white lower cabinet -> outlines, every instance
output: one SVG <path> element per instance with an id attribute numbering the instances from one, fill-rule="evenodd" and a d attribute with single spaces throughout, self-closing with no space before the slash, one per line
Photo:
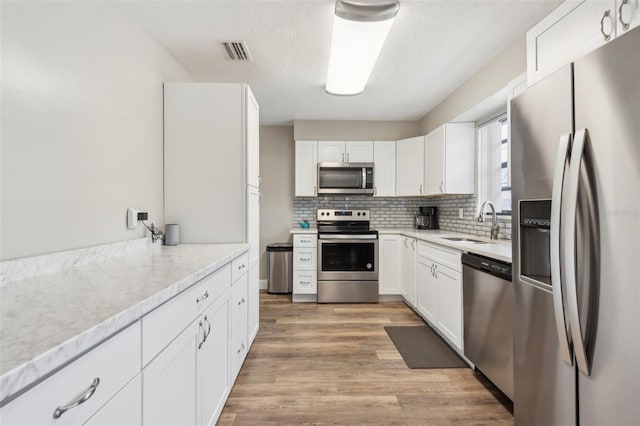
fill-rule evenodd
<path id="1" fill-rule="evenodd" d="M 382 295 L 398 295 L 402 294 L 401 286 L 402 258 L 402 253 L 401 249 L 403 242 L 403 237 L 399 235 L 380 234 L 379 237 L 379 293 Z"/>
<path id="2" fill-rule="evenodd" d="M 230 353 L 231 365 L 231 382 L 234 382 L 240 370 L 248 351 L 247 334 L 247 323 L 248 319 L 247 302 L 247 288 L 248 280 L 246 274 L 241 277 L 233 284 L 231 292 L 231 324 L 232 322 Z"/>
<path id="3" fill-rule="evenodd" d="M 402 237 L 401 252 L 402 250 L 402 262 L 401 285 L 401 293 L 406 303 L 412 307 L 416 307 L 416 278 L 417 260 L 416 239 L 409 237 Z"/>
<path id="4" fill-rule="evenodd" d="M 249 347 L 252 344 L 259 330 L 259 298 L 260 294 L 259 283 L 259 258 L 256 258 L 250 262 L 249 271 L 249 276 L 247 293 L 248 295 L 247 301 L 248 319 L 248 337 Z"/>
<path id="5" fill-rule="evenodd" d="M 229 337 L 230 301 L 229 297 L 222 297 L 206 310 L 202 318 L 202 323 L 203 330 L 201 336 L 204 340 L 198 340 L 197 365 L 197 382 L 198 396 L 197 413 L 199 417 L 198 424 L 205 425 L 215 424 L 223 408 L 231 387 L 229 368 Z"/>
<path id="6" fill-rule="evenodd" d="M 3 407 L 0 412 L 1 425 L 70 425 L 83 424 L 95 415 L 100 415 L 93 424 L 122 424 L 122 422 L 133 424 L 139 423 L 142 406 L 135 401 L 128 401 L 118 397 L 118 393 L 139 373 L 141 356 L 140 350 L 141 330 L 140 323 L 136 322 L 38 384 Z M 81 396 L 88 396 L 84 402 L 79 403 Z"/>
<path id="7" fill-rule="evenodd" d="M 431 244 L 420 241 L 418 251 L 418 270 L 417 311 L 422 316 L 457 348 L 463 350 L 463 311 L 461 261 L 461 252 L 451 249 Z"/>
<path id="8" fill-rule="evenodd" d="M 303 301 L 307 302 L 314 301 L 317 293 L 317 234 L 305 233 L 294 234 L 293 239 L 293 280 L 292 299 L 294 302 L 299 301 Z M 295 297 L 300 295 L 300 299 Z"/>
<path id="9" fill-rule="evenodd" d="M 434 273 L 435 263 L 425 257 L 419 256 L 417 264 L 417 310 L 423 317 L 433 323 L 435 323 L 438 316 L 438 283 Z"/>
<path id="10" fill-rule="evenodd" d="M 159 355 L 143 369 L 143 425 L 196 425 L 196 389 L 197 371 L 196 367 L 197 359 L 196 355 L 198 340 L 202 335 L 199 323 L 196 319 L 166 347 Z"/>

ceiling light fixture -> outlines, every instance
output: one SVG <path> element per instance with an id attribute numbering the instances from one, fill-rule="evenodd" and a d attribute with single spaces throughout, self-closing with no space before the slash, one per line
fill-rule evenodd
<path id="1" fill-rule="evenodd" d="M 400 6 L 399 0 L 337 0 L 335 10 L 326 91 L 334 95 L 357 95 L 363 91 Z"/>

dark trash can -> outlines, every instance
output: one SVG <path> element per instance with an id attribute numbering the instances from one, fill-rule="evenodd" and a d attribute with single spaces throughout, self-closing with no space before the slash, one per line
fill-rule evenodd
<path id="1" fill-rule="evenodd" d="M 268 276 L 267 289 L 268 293 L 279 293 L 284 294 L 292 292 L 293 282 L 292 270 L 293 262 L 293 245 L 290 243 L 275 243 L 267 245 L 266 249 L 267 255 L 267 272 Z"/>

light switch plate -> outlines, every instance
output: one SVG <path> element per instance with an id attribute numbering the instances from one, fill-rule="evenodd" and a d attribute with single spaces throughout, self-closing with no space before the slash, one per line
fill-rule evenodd
<path id="1" fill-rule="evenodd" d="M 132 208 L 128 208 L 127 211 L 127 229 L 134 229 L 138 226 L 138 221 L 137 216 L 138 212 L 137 210 Z"/>

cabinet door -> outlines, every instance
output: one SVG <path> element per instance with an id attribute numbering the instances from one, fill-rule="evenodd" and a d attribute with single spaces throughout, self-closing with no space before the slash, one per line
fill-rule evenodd
<path id="1" fill-rule="evenodd" d="M 142 383 L 141 374 L 139 374 L 130 382 L 113 398 L 103 407 L 86 423 L 83 424 L 86 426 L 127 426 L 131 425 L 142 424 Z"/>
<path id="2" fill-rule="evenodd" d="M 383 197 L 396 195 L 396 141 L 375 141 L 373 145 L 374 147 L 374 196 L 378 196 Z"/>
<path id="3" fill-rule="evenodd" d="M 197 389 L 196 376 L 196 354 L 198 341 L 202 335 L 198 320 L 195 320 L 151 362 L 144 369 L 142 373 L 143 385 L 143 425 L 196 425 L 196 393 Z"/>
<path id="4" fill-rule="evenodd" d="M 404 237 L 402 243 L 402 271 L 401 275 L 402 279 L 401 287 L 402 291 L 402 295 L 407 303 L 412 307 L 416 307 L 416 251 L 415 246 L 416 240 L 412 238 Z"/>
<path id="5" fill-rule="evenodd" d="M 318 141 L 318 162 L 346 162 L 345 147 L 345 141 Z"/>
<path id="6" fill-rule="evenodd" d="M 424 136 L 416 137 L 397 141 L 396 150 L 396 196 L 408 196 L 423 195 L 424 167 Z"/>
<path id="7" fill-rule="evenodd" d="M 259 257 L 250 263 L 248 275 L 249 283 L 248 281 L 247 299 L 248 321 L 248 337 L 249 347 L 252 344 L 257 334 L 259 327 L 259 306 L 260 300 L 259 277 Z"/>
<path id="8" fill-rule="evenodd" d="M 365 162 L 370 163 L 374 161 L 374 145 L 372 141 L 347 141 L 345 144 L 346 162 Z"/>
<path id="9" fill-rule="evenodd" d="M 444 192 L 444 171 L 445 149 L 445 125 L 442 125 L 425 136 L 425 161 L 424 194 L 429 195 L 440 194 Z"/>
<path id="10" fill-rule="evenodd" d="M 401 287 L 402 253 L 401 249 L 402 245 L 402 237 L 399 235 L 379 235 L 379 257 L 380 261 L 379 278 L 379 294 L 401 295 Z"/>
<path id="11" fill-rule="evenodd" d="M 232 287 L 231 306 L 231 345 L 230 349 L 231 367 L 231 383 L 235 382 L 237 376 L 248 351 L 247 334 L 248 321 L 247 300 L 247 296 L 248 274 L 244 274 Z"/>
<path id="12" fill-rule="evenodd" d="M 435 271 L 437 279 L 437 294 L 438 302 L 437 323 L 438 327 L 444 334 L 458 349 L 462 349 L 462 282 L 460 273 L 438 263 Z"/>
<path id="13" fill-rule="evenodd" d="M 475 189 L 475 141 L 476 125 L 472 122 L 462 122 L 458 123 L 445 123 L 443 150 L 444 175 L 438 188 L 440 193 L 457 194 L 473 194 Z"/>
<path id="14" fill-rule="evenodd" d="M 259 106 L 248 85 L 246 88 L 246 122 L 247 166 L 247 184 L 257 188 L 259 187 Z"/>
<path id="15" fill-rule="evenodd" d="M 317 263 L 316 262 L 317 250 L 315 247 L 311 248 L 294 247 L 293 254 L 293 271 L 315 271 Z"/>
<path id="16" fill-rule="evenodd" d="M 615 0 L 606 0 L 596 1 L 567 1 L 563 3 L 529 31 L 527 33 L 527 71 L 528 85 L 531 85 L 563 66 L 603 45 L 615 37 L 617 10 Z M 609 39 L 601 32 L 601 21 L 604 33 L 611 35 Z"/>
<path id="17" fill-rule="evenodd" d="M 438 305 L 438 281 L 435 275 L 435 268 L 432 260 L 422 257 L 418 257 L 417 272 L 417 307 L 419 312 L 432 324 L 437 325 L 437 320 L 439 312 Z"/>
<path id="18" fill-rule="evenodd" d="M 259 258 L 260 254 L 259 250 L 260 236 L 259 232 L 260 210 L 260 196 L 259 189 L 248 186 L 247 189 L 247 242 L 250 246 L 249 251 L 249 261 L 251 262 Z"/>
<path id="19" fill-rule="evenodd" d="M 295 146 L 295 196 L 317 196 L 317 141 L 296 141 Z"/>
<path id="20" fill-rule="evenodd" d="M 617 23 L 616 36 L 619 37 L 636 27 L 640 26 L 640 0 L 616 0 L 617 14 Z"/>
<path id="21" fill-rule="evenodd" d="M 229 318 L 230 314 L 229 297 L 230 290 L 204 312 L 199 321 L 203 323 L 204 339 L 199 341 L 198 356 L 198 411 L 199 415 L 198 422 L 202 425 L 210 425 L 215 423 L 223 408 L 230 389 L 229 370 Z"/>
<path id="22" fill-rule="evenodd" d="M 311 271 L 293 271 L 293 294 L 317 294 L 317 273 L 315 270 Z"/>

